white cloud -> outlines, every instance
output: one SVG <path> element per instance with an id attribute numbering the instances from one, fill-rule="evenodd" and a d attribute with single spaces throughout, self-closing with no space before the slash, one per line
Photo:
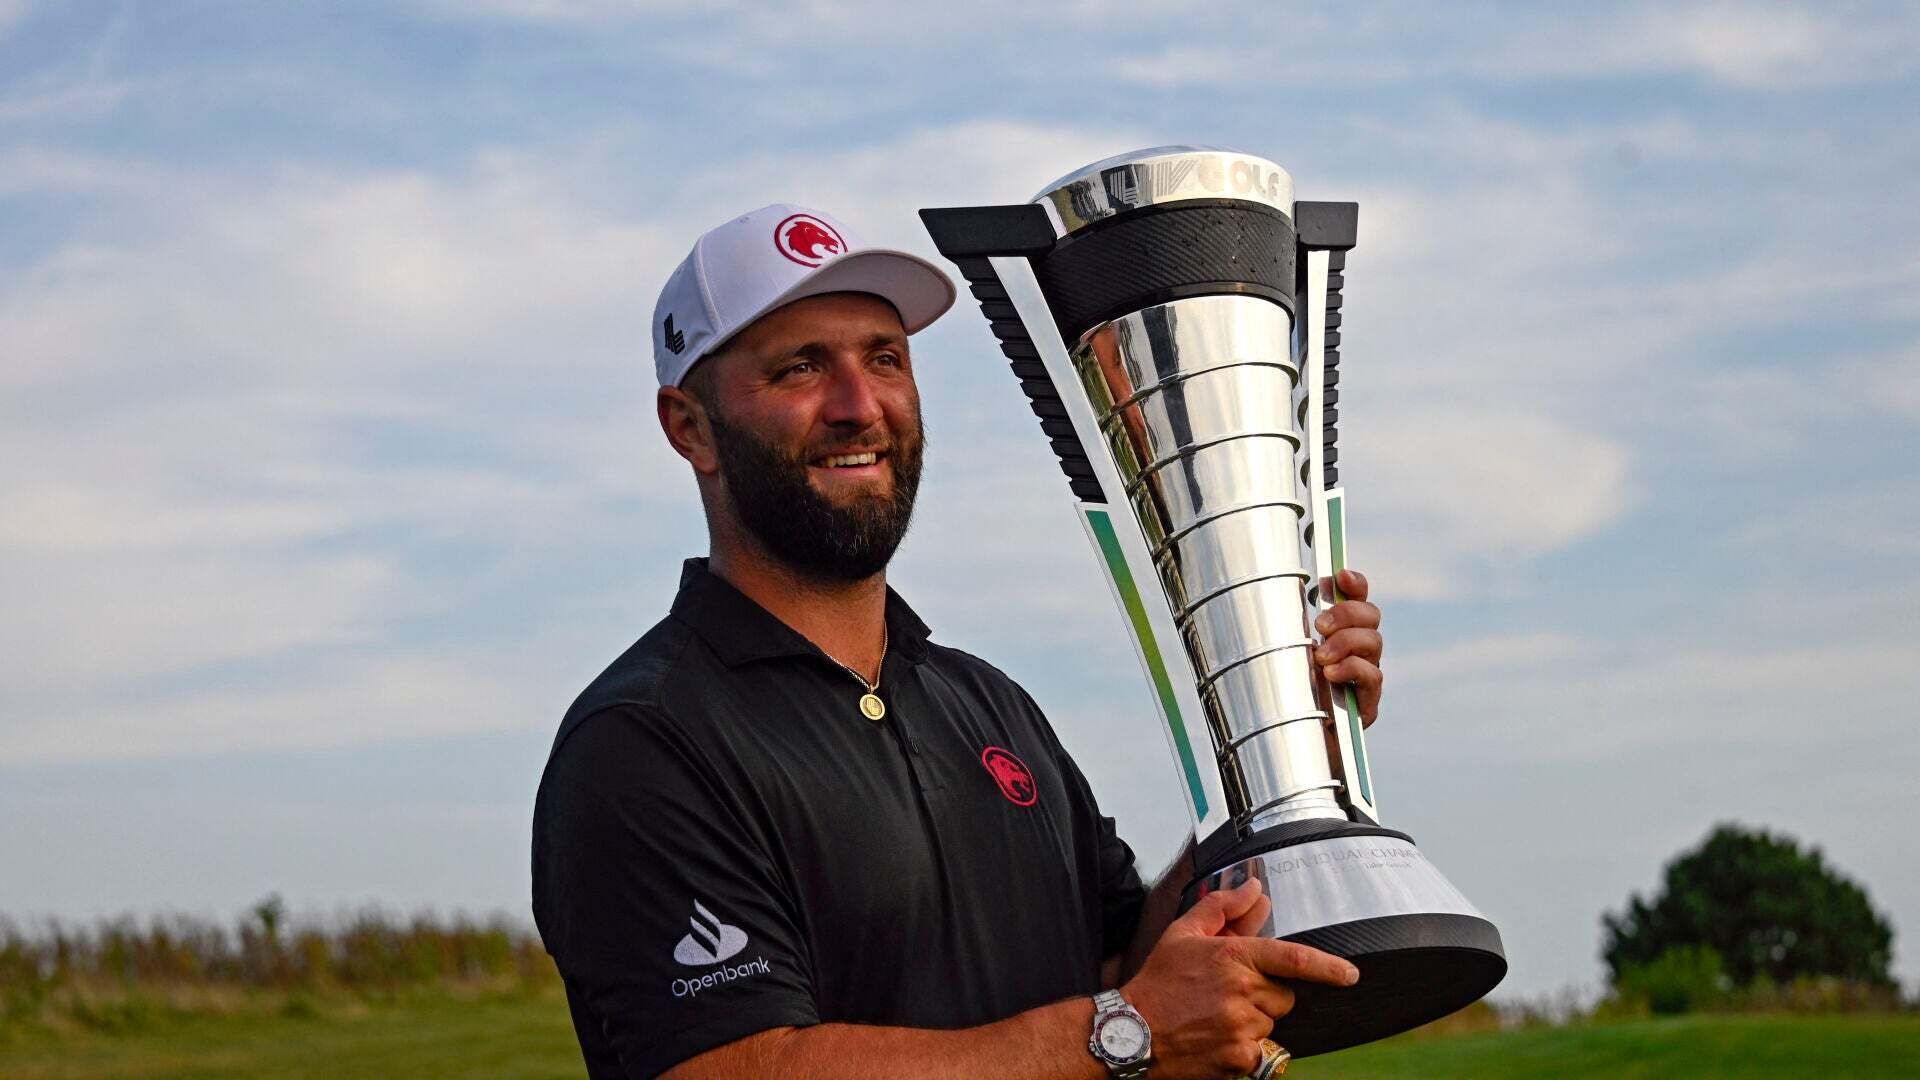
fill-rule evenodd
<path id="1" fill-rule="evenodd" d="M 717 0 L 569 0 L 437 0 L 426 5 L 429 10 L 444 17 L 467 18 L 476 16 L 568 25 L 591 24 L 657 16 L 664 14 L 700 10 L 712 15 L 727 11 L 735 5 Z"/>
<path id="2" fill-rule="evenodd" d="M 1498 760 L 1513 768 L 1659 754 L 1780 761 L 1783 752 L 1869 776 L 1885 765 L 1856 755 L 1862 745 L 1911 752 L 1909 704 L 1920 694 L 1920 629 L 1911 618 L 1920 590 L 1911 580 L 1884 580 L 1850 570 L 1859 563 L 1842 559 L 1813 594 L 1799 577 L 1754 575 L 1747 588 L 1731 590 L 1675 584 L 1661 596 L 1649 596 L 1643 617 L 1614 635 L 1546 630 L 1472 636 L 1444 646 L 1409 643 L 1386 664 L 1401 709 L 1415 708 L 1426 722 L 1395 734 L 1417 753 Z"/>
<path id="3" fill-rule="evenodd" d="M 463 3 L 450 0 L 426 0 L 423 8 L 444 18 L 500 18 L 568 26 L 635 22 L 664 14 L 699 11 L 708 18 L 700 33 L 717 44 L 748 35 L 829 44 L 852 37 L 864 40 L 898 37 L 905 26 L 899 6 L 879 0 L 801 0 L 777 6 L 753 6 L 727 0 L 700 4 L 694 0 L 473 0 Z M 1013 21 L 1024 24 L 1079 25 L 1090 19 L 1126 20 L 1133 25 L 1171 20 L 1164 6 L 1151 0 L 1072 0 L 1040 10 L 1016 0 L 982 0 L 963 9 L 927 7 L 911 11 L 911 30 L 918 35 L 944 30 L 989 34 Z"/>
<path id="4" fill-rule="evenodd" d="M 1248 71 L 1262 72 L 1255 79 L 1263 81 L 1274 76 L 1248 63 L 1266 55 L 1266 49 L 1228 42 L 1207 44 L 1175 44 L 1163 46 L 1156 51 L 1119 57 L 1105 67 L 1104 75 L 1118 82 L 1167 91 L 1190 85 L 1231 85 L 1245 78 Z M 1280 77 L 1293 81 L 1303 79 L 1307 73 L 1291 67 Z M 1325 71 L 1325 64 L 1313 64 L 1314 71 Z"/>
<path id="5" fill-rule="evenodd" d="M 172 346 L 173 359 L 237 370 L 252 384 L 407 367 L 457 368 L 598 363 L 611 345 L 635 359 L 644 379 L 645 321 L 655 292 L 697 231 L 688 222 L 714 222 L 777 197 L 825 206 L 863 226 L 870 239 L 932 251 L 913 214 L 920 205 L 1027 197 L 1032 180 L 1139 141 L 1127 133 L 1074 132 L 1020 123 L 982 122 L 917 130 L 885 145 L 827 153 L 799 145 L 684 174 L 678 187 L 657 192 L 648 218 L 626 217 L 588 202 L 566 162 L 496 152 L 478 155 L 463 174 L 294 172 L 219 180 L 170 174 L 143 164 L 23 148 L 0 159 L 0 189 L 48 191 L 86 187 L 136 199 L 152 213 L 187 224 L 160 236 L 71 242 L 0 294 L 0 331 L 15 359 L 0 376 L 17 384 L 60 381 Z M 792 177 L 785 189 L 768 187 L 767 177 Z"/>
<path id="6" fill-rule="evenodd" d="M 1881 362 L 1864 366 L 1863 381 L 1871 390 L 1869 397 L 1870 402 L 1915 420 L 1920 420 L 1920 345 L 1915 345 Z"/>
<path id="7" fill-rule="evenodd" d="M 1821 489 L 1796 491 L 1773 512 L 1732 521 L 1726 539 L 1735 557 L 1745 564 L 1773 565 L 1802 558 L 1815 561 L 1843 578 L 1862 573 L 1881 574 L 1920 558 L 1920 480 L 1911 475 L 1882 478 L 1879 472 L 1892 464 L 1896 473 L 1920 451 L 1920 437 L 1909 434 L 1905 441 L 1886 445 L 1876 458 L 1863 461 L 1835 461 L 1833 478 Z M 1889 600 L 1899 597 L 1898 578 L 1889 577 Z M 1887 629 L 1900 625 L 1893 619 Z"/>
<path id="8" fill-rule="evenodd" d="M 1563 662 L 1522 673 L 1395 685 L 1402 701 L 1419 701 L 1438 722 L 1423 738 L 1440 739 L 1453 753 L 1482 754 L 1511 762 L 1573 761 L 1638 753 L 1687 753 L 1718 744 L 1741 754 L 1840 752 L 1841 746 L 1901 742 L 1909 720 L 1899 703 L 1920 694 L 1920 680 L 1910 660 L 1920 642 L 1870 643 L 1850 638 L 1838 643 L 1792 643 L 1772 646 L 1694 645 L 1642 639 L 1629 643 L 1592 643 Z"/>
<path id="9" fill-rule="evenodd" d="M 1539 669 L 1545 666 L 1576 662 L 1592 648 L 1590 644 L 1575 636 L 1558 632 L 1532 632 L 1477 637 L 1394 657 L 1390 665 L 1395 683 L 1416 684 L 1424 680 L 1438 682 L 1465 677 L 1512 673 L 1518 669 Z"/>
<path id="10" fill-rule="evenodd" d="M 1626 71 L 1650 67 L 1695 72 L 1742 88 L 1787 91 L 1813 86 L 1889 80 L 1914 70 L 1912 49 L 1917 39 L 1911 18 L 1896 8 L 1889 18 L 1840 8 L 1766 3 L 1715 3 L 1684 8 L 1654 7 L 1617 24 L 1595 50 L 1596 65 Z"/>
<path id="11" fill-rule="evenodd" d="M 1505 84 L 1523 81 L 1684 75 L 1743 89 L 1785 92 L 1810 87 L 1892 81 L 1915 71 L 1916 28 L 1901 5 L 1845 9 L 1791 4 L 1710 2 L 1691 4 L 1632 4 L 1573 9 L 1562 6 L 1534 8 L 1432 9 L 1427 18 L 1409 17 L 1407 11 L 1322 13 L 1291 10 L 1276 32 L 1248 42 L 1223 39 L 1200 45 L 1179 42 L 1117 59 L 1105 73 L 1126 82 L 1159 88 L 1337 84 L 1374 86 L 1461 78 Z M 1240 17 L 1272 20 L 1271 11 L 1249 6 Z"/>
<path id="12" fill-rule="evenodd" d="M 637 307 L 634 282 L 642 268 L 668 255 L 657 227 L 596 215 L 570 203 L 564 193 L 542 190 L 542 171 L 525 160 L 494 158 L 480 162 L 471 176 L 451 181 L 415 174 L 293 179 L 277 197 L 218 215 L 209 223 L 225 258 L 248 272 L 270 275 L 253 290 L 260 300 L 271 303 L 281 345 L 333 366 L 425 358 L 438 365 L 458 350 L 474 362 L 492 358 L 551 368 L 582 360 L 568 331 L 583 320 L 604 331 L 608 318 Z M 532 355 L 524 351 L 545 329 L 560 347 Z M 644 341 L 642 316 L 627 325 L 635 340 Z M 278 322 L 290 314 L 300 321 L 291 326 Z"/>
<path id="13" fill-rule="evenodd" d="M 141 86 L 131 81 L 113 76 L 112 72 L 129 39 L 133 21 L 133 8 L 123 7 L 102 20 L 91 40 L 72 54 L 50 54 L 0 94 L 0 123 L 36 122 L 51 119 L 81 121 L 107 116 Z M 29 0 L 0 0 L 0 38 L 4 38 L 29 13 Z"/>
<path id="14" fill-rule="evenodd" d="M 276 748 L 338 747 L 467 731 L 496 731 L 555 722 L 567 699 L 539 679 L 518 677 L 514 657 L 466 650 L 442 656 L 420 651 L 394 655 L 369 650 L 330 657 L 296 675 L 256 684 L 241 680 L 218 687 L 140 700 L 114 699 L 89 701 L 13 720 L 0 744 L 0 762 L 54 761 L 93 758 L 194 755 Z"/>
<path id="15" fill-rule="evenodd" d="M 76 120 L 96 118 L 109 114 L 135 90 L 134 84 L 122 81 L 89 81 L 85 82 L 33 87 L 0 96 L 0 124 L 51 119 Z M 7 29 L 0 25 L 0 36 Z"/>
<path id="16" fill-rule="evenodd" d="M 869 242 L 901 246 L 932 255 L 934 250 L 916 216 L 919 207 L 1026 201 L 1038 185 L 1090 161 L 1146 144 L 1140 133 L 1126 129 L 1039 124 L 1004 120 L 977 120 L 914 129 L 881 143 L 824 151 L 798 142 L 769 149 L 720 168 L 686 175 L 668 199 L 688 221 L 716 221 L 772 201 L 792 201 L 827 209 L 857 226 Z"/>
<path id="17" fill-rule="evenodd" d="M 1672 113 L 1650 119 L 1622 122 L 1615 118 L 1547 127 L 1498 117 L 1453 101 L 1441 101 L 1421 110 L 1417 117 L 1363 117 L 1354 122 L 1355 133 L 1378 152 L 1387 148 L 1452 168 L 1469 167 L 1480 177 L 1512 177 L 1532 183 L 1549 176 L 1558 182 L 1569 178 L 1592 183 L 1581 171 L 1626 160 L 1638 163 L 1668 159 L 1726 159 L 1730 153 L 1758 157 L 1760 149 L 1747 147 L 1726 133 L 1708 130 L 1683 114 Z"/>
<path id="18" fill-rule="evenodd" d="M 611 322 L 623 320 L 631 341 L 644 341 L 644 316 L 631 317 L 640 269 L 666 257 L 657 228 L 588 212 L 558 192 L 542 190 L 543 177 L 529 163 L 496 157 L 480 161 L 466 177 L 443 179 L 408 173 L 361 176 L 295 174 L 195 182 L 132 164 L 162 186 L 128 193 L 149 212 L 180 223 L 168 232 L 151 225 L 127 239 L 70 242 L 0 294 L 0 332 L 14 357 L 0 377 L 17 385 L 62 381 L 115 366 L 146 371 L 214 367 L 251 386 L 283 384 L 412 366 L 565 365 L 601 359 L 582 352 L 582 329 L 604 347 Z M 120 164 L 65 155 L 22 155 L 11 174 L 17 183 L 64 184 L 73 177 L 110 177 Z"/>
<path id="19" fill-rule="evenodd" d="M 197 502 L 192 495 L 168 495 L 148 489 L 121 491 L 45 482 L 17 490 L 0 511 L 0 547 L 24 554 L 80 554 L 147 549 L 180 549 L 221 543 L 245 546 L 303 539 L 338 530 L 352 520 L 337 509 L 316 501 L 236 498 L 218 502 Z"/>
<path id="20" fill-rule="evenodd" d="M 467 582 L 435 585 L 395 555 L 396 545 L 458 541 L 533 560 L 571 531 L 605 527 L 623 501 L 681 494 L 662 451 L 646 438 L 643 315 L 632 314 L 639 266 L 660 259 L 656 229 L 594 209 L 552 176 L 513 158 L 480 158 L 465 175 L 382 174 L 183 177 L 143 165 L 27 151 L 0 168 L 20 189 L 89 190 L 125 217 L 156 222 L 97 242 L 75 238 L 0 289 L 0 327 L 10 418 L 0 437 L 0 479 L 11 495 L 0 515 L 10 606 L 0 678 L 12 689 L 0 757 L 138 753 L 195 745 L 275 745 L 376 738 L 430 725 L 496 724 L 471 708 L 415 719 L 405 683 L 430 657 L 392 637 L 401 618 L 457 625 Z M 346 669 L 316 693 L 351 698 L 352 721 L 321 721 L 292 693 L 207 690 L 206 671 L 280 658 L 298 684 L 331 649 L 393 648 L 392 668 Z M 165 679 L 133 708 L 121 696 L 141 679 Z"/>
<path id="21" fill-rule="evenodd" d="M 113 160 L 44 146 L 21 145 L 0 150 L 0 196 L 42 193 L 74 194 L 100 192 L 134 194 L 153 189 L 156 185 L 183 180 L 175 173 L 138 162 Z"/>
<path id="22" fill-rule="evenodd" d="M 71 715 L 118 681 L 265 656 L 283 650 L 370 640 L 384 621 L 405 611 L 410 583 L 391 562 L 365 555 L 246 554 L 216 547 L 194 552 L 134 552 L 111 559 L 96 551 L 25 559 L 13 554 L 4 579 L 10 603 L 4 624 L 5 680 L 12 693 L 24 695 L 67 689 L 62 719 L 78 732 L 90 722 Z M 0 740 L 1 745 L 21 737 L 28 717 L 13 716 Z"/>
<path id="23" fill-rule="evenodd" d="M 1536 415 L 1433 409 L 1398 414 L 1371 424 L 1366 442 L 1367 460 L 1378 464 L 1356 493 L 1356 561 L 1399 595 L 1411 588 L 1423 596 L 1461 595 L 1493 566 L 1561 549 L 1620 523 L 1638 498 L 1630 485 L 1628 450 L 1616 441 Z"/>
<path id="24" fill-rule="evenodd" d="M 959 445 L 944 441 L 938 429 L 933 430 L 928 471 L 914 526 L 894 576 L 916 603 L 943 615 L 936 630 L 943 640 L 960 643 L 996 640 L 1009 652 L 1024 654 L 1090 642 L 1115 643 L 1118 626 L 1095 556 L 1080 525 L 1066 483 L 1037 425 L 1014 436 L 973 438 Z M 1009 374 L 1003 396 L 1011 410 L 1025 411 Z"/>

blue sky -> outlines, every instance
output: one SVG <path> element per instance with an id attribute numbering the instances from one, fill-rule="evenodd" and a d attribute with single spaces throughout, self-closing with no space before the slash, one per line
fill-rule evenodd
<path id="1" fill-rule="evenodd" d="M 1721 819 L 1770 826 L 1821 845 L 1908 934 L 1920 933 L 1920 853 L 1910 833 L 1920 761 L 1920 134 L 1920 18 L 1904 5 L 1598 4 L 1567 16 L 1534 6 L 1329 6 L 979 3 L 925 13 L 857 1 L 782 6 L 567 0 L 328 5 L 0 3 L 0 645 L 0 911 L 16 916 L 180 909 L 224 915 L 273 890 L 309 912 L 357 904 L 524 911 L 529 806 L 552 727 L 576 691 L 665 609 L 683 556 L 705 549 L 691 482 L 656 432 L 646 323 L 657 289 L 700 229 L 773 200 L 822 206 L 877 240 L 932 254 L 912 212 L 920 206 L 1015 201 L 1084 162 L 1166 141 L 1235 145 L 1281 162 L 1304 198 L 1359 200 L 1362 238 L 1349 270 L 1342 449 L 1356 554 L 1387 610 L 1389 696 L 1373 741 L 1383 806 L 1505 929 L 1514 968 L 1504 992 L 1534 994 L 1597 981 L 1598 918 Z M 1183 814 L 1145 688 L 1047 449 L 977 314 L 962 308 L 915 341 L 932 444 L 920 518 L 893 576 L 942 639 L 993 659 L 1033 690 L 1151 867 L 1178 843 Z M 1920 946 L 1904 939 L 1896 967 L 1912 983 Z"/>

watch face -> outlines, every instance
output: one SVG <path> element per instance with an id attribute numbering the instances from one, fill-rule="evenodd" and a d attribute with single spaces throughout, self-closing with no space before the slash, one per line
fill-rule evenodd
<path id="1" fill-rule="evenodd" d="M 1100 1025 L 1097 1036 L 1102 1051 L 1109 1059 L 1122 1064 L 1130 1063 L 1144 1056 L 1147 1048 L 1147 1032 L 1143 1022 L 1131 1015 L 1121 1013 L 1107 1017 Z"/>

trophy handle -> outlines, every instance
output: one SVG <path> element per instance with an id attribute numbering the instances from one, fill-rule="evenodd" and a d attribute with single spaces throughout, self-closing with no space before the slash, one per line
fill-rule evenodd
<path id="1" fill-rule="evenodd" d="M 1342 296 L 1346 253 L 1357 241 L 1357 203 L 1296 202 L 1300 285 L 1297 333 L 1305 391 L 1299 407 L 1306 441 L 1302 480 L 1311 497 L 1312 516 L 1304 535 L 1314 554 L 1317 577 L 1330 587 L 1312 590 L 1317 610 L 1324 611 L 1343 598 L 1334 579 L 1347 565 L 1344 487 L 1339 486 L 1337 464 L 1338 374 Z M 1364 726 L 1354 689 L 1350 685 L 1328 686 L 1328 706 L 1345 784 L 1342 797 L 1360 822 L 1376 825 L 1380 820 L 1365 743 Z"/>
<path id="2" fill-rule="evenodd" d="M 1148 681 L 1196 841 L 1209 836 L 1232 837 L 1231 815 L 1193 671 L 1172 613 L 1156 585 L 1153 557 L 1120 475 L 1105 450 L 1098 419 L 1084 394 L 1056 392 L 1081 382 L 1030 259 L 1050 252 L 1057 239 L 1055 226 L 1043 205 L 1024 205 L 922 209 L 919 214 L 942 253 L 960 269 L 1043 427 L 1077 502 L 1077 510 Z"/>

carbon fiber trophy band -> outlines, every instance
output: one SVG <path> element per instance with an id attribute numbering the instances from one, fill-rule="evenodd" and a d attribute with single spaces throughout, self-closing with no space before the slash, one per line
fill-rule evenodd
<path id="1" fill-rule="evenodd" d="M 1299 1057 L 1386 1037 L 1471 1004 L 1499 982 L 1507 967 L 1498 931 L 1422 855 L 1408 835 L 1381 827 L 1358 710 L 1349 688 L 1326 686 L 1312 662 L 1312 616 L 1337 600 L 1317 587 L 1345 564 L 1344 490 L 1335 483 L 1340 328 L 1345 252 L 1355 245 L 1356 204 L 1295 202 L 1289 174 L 1257 156 L 1182 145 L 1138 151 L 1094 164 L 1048 186 L 1031 204 L 922 210 L 937 247 L 964 273 L 1058 457 L 1154 689 L 1193 822 L 1199 873 L 1186 902 L 1259 875 L 1274 904 L 1265 935 L 1307 943 L 1353 960 L 1363 975 L 1349 990 L 1298 984 L 1296 1009 L 1277 1024 L 1273 1037 Z"/>

